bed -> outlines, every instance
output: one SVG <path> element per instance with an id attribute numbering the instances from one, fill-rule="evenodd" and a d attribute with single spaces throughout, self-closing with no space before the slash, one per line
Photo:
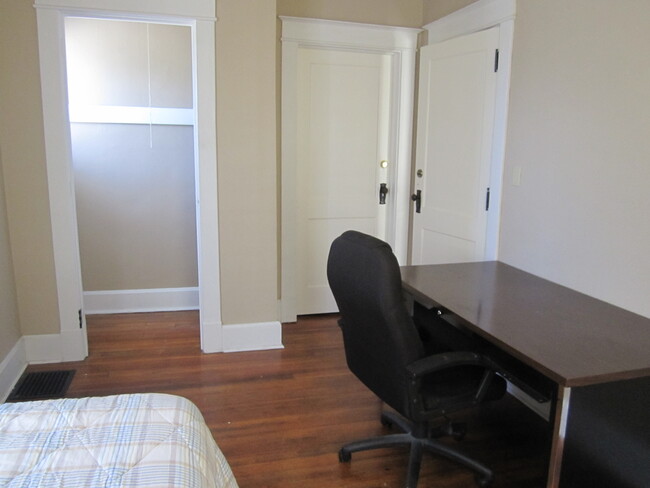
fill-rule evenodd
<path id="1" fill-rule="evenodd" d="M 198 408 L 185 398 L 163 394 L 134 394 L 87 398 L 51 400 L 0 405 L 0 487 L 12 488 L 17 487 L 185 487 L 238 488 L 228 463 L 216 444 Z"/>

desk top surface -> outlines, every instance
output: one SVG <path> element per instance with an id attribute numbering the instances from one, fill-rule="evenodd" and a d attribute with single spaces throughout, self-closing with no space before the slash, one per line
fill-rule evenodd
<path id="1" fill-rule="evenodd" d="M 650 319 L 646 318 L 502 263 L 490 262 L 413 266 L 401 267 L 404 289 L 425 306 L 439 306 L 459 316 L 471 330 L 563 386 L 580 386 L 645 376 L 650 376 Z"/>

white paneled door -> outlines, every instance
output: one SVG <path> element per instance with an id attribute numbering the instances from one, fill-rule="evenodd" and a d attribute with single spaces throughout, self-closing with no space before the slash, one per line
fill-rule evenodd
<path id="1" fill-rule="evenodd" d="M 421 51 L 415 176 L 414 189 L 415 208 L 413 215 L 412 264 L 432 264 L 484 260 L 489 202 L 489 187 L 495 107 L 496 72 L 498 64 L 499 27 L 423 47 Z"/>
<path id="2" fill-rule="evenodd" d="M 391 55 L 326 49 L 301 48 L 298 53 L 297 113 L 296 266 L 296 310 L 298 314 L 308 314 L 333 312 L 337 310 L 327 282 L 326 271 L 327 256 L 331 242 L 344 231 L 352 228 L 385 239 L 387 209 L 391 204 L 391 199 L 386 197 L 386 204 L 380 204 L 380 185 L 384 182 L 390 192 L 388 152 L 390 81 Z"/>

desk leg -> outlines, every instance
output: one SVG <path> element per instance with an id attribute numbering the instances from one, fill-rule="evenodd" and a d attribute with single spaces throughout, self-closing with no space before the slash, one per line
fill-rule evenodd
<path id="1" fill-rule="evenodd" d="M 554 418 L 553 434 L 547 482 L 547 488 L 557 488 L 559 484 L 564 447 L 571 392 L 571 388 L 562 387 L 558 387 L 558 393 L 554 410 L 555 413 Z"/>

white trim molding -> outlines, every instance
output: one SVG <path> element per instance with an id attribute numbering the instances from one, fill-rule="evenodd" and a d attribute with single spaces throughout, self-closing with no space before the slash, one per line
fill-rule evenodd
<path id="1" fill-rule="evenodd" d="M 42 334 L 40 335 L 29 335 L 23 336 L 27 361 L 30 364 L 55 363 L 63 362 L 61 351 L 62 341 L 60 334 Z"/>
<path id="2" fill-rule="evenodd" d="M 77 360 L 77 352 L 82 345 L 85 346 L 86 336 L 82 329 L 77 327 L 77 330 L 71 330 L 63 331 L 59 334 L 27 335 L 23 337 L 27 363 L 30 364 L 55 363 L 73 361 Z"/>
<path id="3" fill-rule="evenodd" d="M 223 327 L 221 322 L 216 322 L 210 323 L 202 321 L 201 326 L 201 350 L 205 353 L 216 353 L 224 351 L 223 342 Z"/>
<path id="4" fill-rule="evenodd" d="M 63 14 L 56 10 L 37 9 L 38 36 L 44 128 L 45 154 L 47 171 L 49 203 L 52 232 L 52 240 L 59 313 L 58 321 L 61 332 L 79 327 L 78 311 L 82 309 L 82 287 L 76 214 L 74 196 L 74 180 L 72 167 L 70 132 L 67 111 L 67 98 Z M 78 352 L 75 359 L 80 360 L 87 356 L 87 348 L 85 344 Z"/>
<path id="5" fill-rule="evenodd" d="M 283 349 L 282 338 L 281 322 L 270 322 L 241 324 L 223 325 L 223 352 L 234 352 L 279 349 Z"/>
<path id="6" fill-rule="evenodd" d="M 69 105 L 69 118 L 71 123 L 89 123 L 122 124 L 161 125 L 176 125 L 193 126 L 195 118 L 194 110 L 190 108 L 172 108 L 150 107 L 118 106 L 94 105 Z"/>
<path id="7" fill-rule="evenodd" d="M 423 29 L 389 26 L 308 18 L 280 16 L 282 23 L 282 42 L 294 42 L 302 46 L 317 46 L 329 48 L 339 47 L 357 51 L 363 49 L 377 51 L 414 50 L 417 46 L 417 36 Z"/>
<path id="8" fill-rule="evenodd" d="M 390 243 L 400 263 L 405 265 L 408 253 L 413 117 L 416 55 L 418 36 L 422 29 L 408 28 L 282 16 L 282 23 L 282 187 L 282 266 L 281 321 L 286 322 L 296 321 L 296 265 L 295 261 L 296 217 L 296 194 L 297 142 L 296 138 L 297 114 L 297 62 L 299 49 L 326 49 L 391 55 L 391 82 L 389 158 L 392 162 L 391 189 L 389 196 L 392 209 L 388 217 L 386 240 Z"/>
<path id="9" fill-rule="evenodd" d="M 428 44 L 432 44 L 444 41 L 458 36 L 475 32 L 514 20 L 516 12 L 516 0 L 479 0 L 467 6 L 431 23 L 424 26 L 428 33 Z"/>
<path id="10" fill-rule="evenodd" d="M 27 366 L 27 358 L 23 338 L 21 337 L 0 364 L 0 404 L 6 400 Z"/>
<path id="11" fill-rule="evenodd" d="M 169 288 L 122 290 L 90 291 L 84 292 L 84 314 L 104 314 L 146 312 L 199 310 L 199 287 L 188 287 L 186 288 Z"/>
<path id="12" fill-rule="evenodd" d="M 503 172 L 504 168 L 512 54 L 514 34 L 514 21 L 516 14 L 516 0 L 480 0 L 447 16 L 426 25 L 429 45 L 499 25 L 499 69 L 497 73 L 495 100 L 495 112 L 490 175 L 490 211 L 488 212 L 485 251 L 485 259 L 493 260 L 498 258 L 499 236 Z"/>
<path id="13" fill-rule="evenodd" d="M 179 16 L 207 20 L 215 20 L 215 0 L 185 0 L 181 3 L 177 0 L 36 0 L 34 5 L 38 8 L 59 10 L 64 9 L 76 9 L 86 13 L 90 11 L 121 12 L 148 17 L 152 15 L 175 17 Z"/>

